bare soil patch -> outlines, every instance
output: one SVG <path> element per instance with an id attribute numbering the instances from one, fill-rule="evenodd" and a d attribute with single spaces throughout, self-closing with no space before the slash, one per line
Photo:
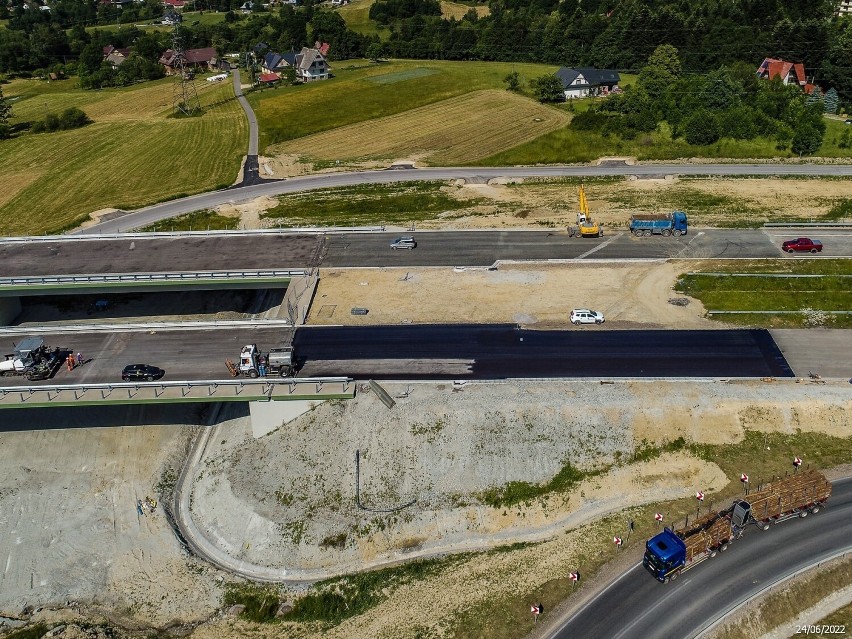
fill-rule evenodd
<path id="1" fill-rule="evenodd" d="M 420 268 L 411 270 L 392 268 L 363 270 L 322 269 L 319 284 L 308 319 L 308 324 L 351 324 L 356 325 L 414 323 L 516 323 L 535 328 L 567 328 L 570 309 L 590 307 L 604 313 L 608 325 L 624 327 L 721 328 L 725 326 L 704 318 L 704 310 L 700 302 L 693 300 L 685 307 L 670 305 L 668 299 L 679 295 L 672 290 L 677 276 L 688 268 L 683 262 L 664 262 L 545 265 L 501 264 L 495 272 L 484 269 Z M 349 310 L 354 307 L 369 308 L 369 315 L 352 316 Z"/>

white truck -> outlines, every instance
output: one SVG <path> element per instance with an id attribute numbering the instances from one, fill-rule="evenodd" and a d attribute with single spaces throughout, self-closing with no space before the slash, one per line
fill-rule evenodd
<path id="1" fill-rule="evenodd" d="M 243 375 L 253 378 L 269 375 L 277 375 L 281 377 L 291 376 L 295 371 L 292 347 L 284 347 L 274 348 L 265 354 L 260 351 L 256 344 L 247 344 L 241 350 L 238 365 L 229 368 L 234 376 Z"/>

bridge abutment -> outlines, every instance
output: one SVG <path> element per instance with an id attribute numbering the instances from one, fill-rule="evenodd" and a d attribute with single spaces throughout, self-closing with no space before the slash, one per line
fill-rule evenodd
<path id="1" fill-rule="evenodd" d="M 20 297 L 0 297 L 0 326 L 10 326 L 17 316 L 21 313 L 22 309 Z"/>
<path id="2" fill-rule="evenodd" d="M 271 432 L 292 420 L 313 409 L 320 404 L 322 400 L 295 400 L 293 401 L 253 401 L 249 402 L 252 431 L 254 437 L 259 438 Z"/>

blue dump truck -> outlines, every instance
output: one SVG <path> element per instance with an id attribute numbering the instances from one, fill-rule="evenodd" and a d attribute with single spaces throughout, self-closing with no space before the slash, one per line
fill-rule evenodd
<path id="1" fill-rule="evenodd" d="M 768 530 L 771 525 L 795 517 L 804 517 L 811 513 L 817 513 L 831 494 L 831 485 L 822 473 L 809 469 L 765 485 L 737 500 L 727 509 L 709 512 L 691 523 L 687 520 L 682 527 L 675 529 L 667 528 L 646 543 L 643 565 L 658 581 L 666 583 L 676 580 L 680 573 L 726 550 L 733 541 L 741 536 L 749 524 L 754 524 L 763 530 Z"/>
<path id="2" fill-rule="evenodd" d="M 635 215 L 631 217 L 630 226 L 630 230 L 632 234 L 638 237 L 643 236 L 649 236 L 653 234 L 678 237 L 682 235 L 686 235 L 688 230 L 688 223 L 686 214 L 682 211 L 675 211 L 669 214 L 645 214 Z"/>

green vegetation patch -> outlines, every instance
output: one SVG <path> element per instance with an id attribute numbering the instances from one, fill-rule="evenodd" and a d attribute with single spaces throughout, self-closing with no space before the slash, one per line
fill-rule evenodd
<path id="1" fill-rule="evenodd" d="M 823 218 L 825 220 L 852 220 L 852 199 L 844 199 L 835 204 Z"/>
<path id="2" fill-rule="evenodd" d="M 420 67 L 371 77 L 367 78 L 367 81 L 377 84 L 390 84 L 403 81 L 432 75 L 439 72 L 438 70 L 433 68 Z"/>
<path id="3" fill-rule="evenodd" d="M 239 217 L 220 215 L 211 209 L 193 212 L 180 216 L 159 221 L 139 230 L 143 232 L 160 232 L 214 230 L 236 230 L 239 226 Z"/>
<path id="4" fill-rule="evenodd" d="M 478 496 L 481 502 L 495 508 L 506 507 L 528 502 L 552 492 L 567 492 L 586 478 L 598 475 L 604 471 L 582 471 L 572 466 L 570 462 L 564 464 L 562 468 L 550 481 L 540 484 L 536 484 L 520 481 L 513 481 L 499 487 L 491 488 L 481 492 Z"/>
<path id="5" fill-rule="evenodd" d="M 716 272 L 729 274 L 720 276 L 703 273 L 683 274 L 678 280 L 675 289 L 684 294 L 699 299 L 708 311 L 798 311 L 794 313 L 715 314 L 712 318 L 732 323 L 753 325 L 803 327 L 829 326 L 838 328 L 852 326 L 852 318 L 848 315 L 825 313 L 819 311 L 847 311 L 852 309 L 852 260 L 788 260 L 784 261 L 767 261 L 767 267 L 748 268 L 744 265 L 730 265 Z M 806 275 L 806 277 L 786 277 L 786 275 Z"/>
<path id="6" fill-rule="evenodd" d="M 225 585 L 222 601 L 222 605 L 225 609 L 235 605 L 242 605 L 246 607 L 239 617 L 258 623 L 267 623 L 274 620 L 280 603 L 280 591 L 276 586 L 247 583 L 229 583 Z"/>
<path id="7" fill-rule="evenodd" d="M 457 555 L 451 557 L 428 560 L 419 560 L 399 566 L 321 581 L 313 585 L 308 594 L 296 601 L 293 610 L 284 617 L 288 621 L 317 621 L 332 625 L 336 625 L 347 619 L 364 613 L 388 598 L 394 590 L 409 583 L 436 576 L 446 569 L 463 561 L 465 555 Z"/>
<path id="8" fill-rule="evenodd" d="M 434 218 L 441 213 L 479 204 L 481 199 L 460 201 L 441 191 L 442 182 L 419 182 L 407 184 L 385 185 L 360 185 L 279 197 L 280 204 L 266 212 L 262 217 L 286 220 L 287 224 L 296 226 L 305 225 L 338 226 L 388 224 L 397 224 Z"/>

